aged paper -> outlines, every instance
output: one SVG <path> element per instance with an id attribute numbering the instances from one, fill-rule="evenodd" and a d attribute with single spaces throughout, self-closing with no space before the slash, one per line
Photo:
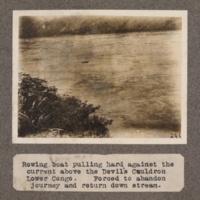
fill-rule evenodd
<path id="1" fill-rule="evenodd" d="M 71 155 L 67 154 L 54 155 L 40 154 L 19 154 L 14 157 L 13 164 L 13 186 L 16 190 L 23 191 L 68 191 L 97 192 L 162 192 L 180 192 L 184 186 L 184 158 L 179 154 L 123 154 L 125 155 L 119 154 L 105 155 L 75 154 Z"/>
<path id="2" fill-rule="evenodd" d="M 43 11 L 13 11 L 13 143 L 69 143 L 92 144 L 186 144 L 187 138 L 187 11 L 133 11 L 73 10 Z"/>

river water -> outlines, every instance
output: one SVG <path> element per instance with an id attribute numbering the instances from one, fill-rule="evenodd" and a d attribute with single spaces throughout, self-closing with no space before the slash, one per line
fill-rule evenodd
<path id="1" fill-rule="evenodd" d="M 19 72 L 27 73 L 34 77 L 39 77 L 48 81 L 48 85 L 58 87 L 58 94 L 67 94 L 77 96 L 82 100 L 92 104 L 101 106 L 98 114 L 109 119 L 113 119 L 113 123 L 110 127 L 110 132 L 113 137 L 139 137 L 143 134 L 147 137 L 169 137 L 169 133 L 166 129 L 173 130 L 173 124 L 180 123 L 181 55 L 181 31 L 166 31 L 164 32 L 148 32 L 117 34 L 87 35 L 70 35 L 58 37 L 53 37 L 26 39 L 20 39 L 19 48 Z M 157 132 L 161 134 L 153 134 Z"/>

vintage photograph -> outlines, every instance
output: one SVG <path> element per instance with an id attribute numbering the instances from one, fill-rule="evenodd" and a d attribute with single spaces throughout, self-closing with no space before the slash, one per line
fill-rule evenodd
<path id="1" fill-rule="evenodd" d="M 64 11 L 13 11 L 13 143 L 94 143 L 161 144 L 177 144 L 186 143 L 187 131 L 187 11 L 99 11 L 68 10 Z"/>

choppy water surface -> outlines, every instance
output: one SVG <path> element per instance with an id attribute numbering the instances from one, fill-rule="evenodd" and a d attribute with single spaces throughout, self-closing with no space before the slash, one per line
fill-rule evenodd
<path id="1" fill-rule="evenodd" d="M 121 34 L 72 36 L 26 39 L 20 40 L 20 48 L 19 71 L 30 74 L 32 76 L 47 79 L 49 86 L 57 86 L 59 94 L 67 94 L 76 96 L 83 100 L 101 106 L 98 112 L 101 115 L 114 120 L 113 124 L 109 127 L 115 138 L 114 130 L 137 130 L 153 127 L 161 130 L 162 124 L 166 129 L 166 124 L 169 124 L 169 130 L 172 124 L 180 122 L 180 90 L 181 68 L 181 31 L 169 31 L 167 32 L 157 32 L 135 33 Z M 161 137 L 165 137 L 165 133 L 163 133 Z"/>

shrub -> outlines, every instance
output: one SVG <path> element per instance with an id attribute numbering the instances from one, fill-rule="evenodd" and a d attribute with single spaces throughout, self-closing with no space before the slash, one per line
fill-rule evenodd
<path id="1" fill-rule="evenodd" d="M 20 118 L 18 127 L 20 127 L 18 131 L 20 136 L 21 136 L 27 133 L 35 133 L 39 131 L 43 131 L 52 128 L 58 128 L 63 129 L 65 133 L 81 134 L 87 133 L 90 135 L 94 134 L 99 137 L 105 136 L 108 132 L 107 126 L 111 124 L 113 120 L 109 120 L 94 114 L 101 106 L 93 106 L 93 104 L 88 104 L 87 102 L 83 102 L 79 99 L 73 96 L 66 95 L 62 96 L 58 95 L 56 87 L 49 87 L 46 81 L 42 79 L 37 78 L 33 78 L 28 74 L 24 74 L 20 73 L 19 93 L 19 110 Z"/>

